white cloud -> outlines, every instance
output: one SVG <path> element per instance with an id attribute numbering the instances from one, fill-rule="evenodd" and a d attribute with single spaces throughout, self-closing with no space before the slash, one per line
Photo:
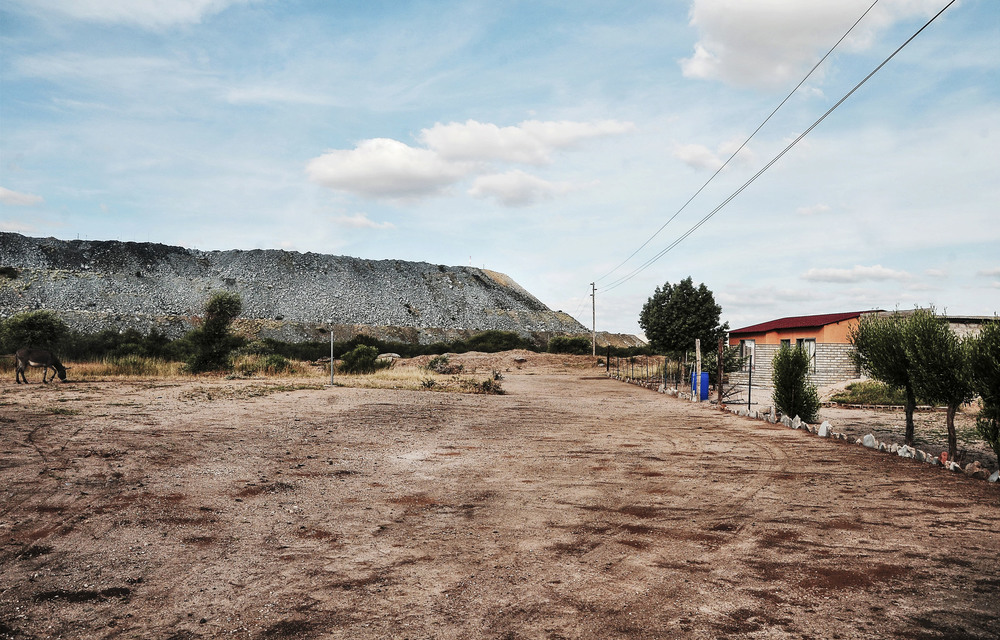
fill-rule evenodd
<path id="1" fill-rule="evenodd" d="M 338 216 L 332 219 L 337 225 L 345 227 L 359 229 L 363 228 L 378 229 L 392 229 L 396 226 L 389 222 L 376 222 L 369 219 L 365 213 L 356 213 L 358 214 Z"/>
<path id="2" fill-rule="evenodd" d="M 42 204 L 45 200 L 40 196 L 27 193 L 17 192 L 0 186 L 0 203 L 13 206 L 32 206 Z"/>
<path id="3" fill-rule="evenodd" d="M 585 139 L 630 132 L 636 129 L 632 123 L 609 120 L 596 122 L 544 121 L 525 121 L 516 126 L 500 127 L 494 124 L 469 120 L 464 123 L 435 124 L 432 128 L 422 130 L 419 139 L 429 148 L 450 160 L 495 160 L 537 165 L 551 162 L 552 151 L 568 148 Z"/>
<path id="4" fill-rule="evenodd" d="M 744 143 L 744 139 L 733 139 L 719 145 L 715 152 L 703 145 L 694 143 L 690 144 L 675 144 L 673 156 L 694 168 L 698 169 L 717 170 L 738 150 L 740 151 L 733 160 L 736 164 L 747 165 L 753 164 L 757 161 L 749 147 L 740 148 Z"/>
<path id="5" fill-rule="evenodd" d="M 709 149 L 703 145 L 697 144 L 679 144 L 675 146 L 674 156 L 690 166 L 699 169 L 715 170 L 722 166 L 723 160 Z"/>
<path id="6" fill-rule="evenodd" d="M 832 210 L 830 206 L 823 204 L 817 204 L 815 205 L 799 207 L 795 212 L 800 215 L 809 216 L 821 214 L 830 212 Z"/>
<path id="7" fill-rule="evenodd" d="M 477 197 L 493 197 L 506 206 L 523 206 L 570 191 L 574 187 L 568 183 L 552 183 L 517 170 L 499 174 L 489 162 L 509 162 L 535 165 L 550 162 L 554 150 L 566 149 L 587 138 L 618 134 L 633 130 L 633 124 L 614 121 L 582 122 L 555 122 L 527 121 L 510 128 L 470 120 L 464 123 L 437 124 L 422 131 L 418 138 L 427 148 L 414 147 L 392 139 L 380 138 L 364 140 L 352 150 L 331 150 L 307 163 L 307 174 L 312 181 L 329 188 L 369 198 L 412 199 L 440 194 L 459 181 L 474 175 L 478 176 L 468 193 Z"/>
<path id="8" fill-rule="evenodd" d="M 977 271 L 976 275 L 986 277 L 1000 277 L 1000 267 L 984 269 Z"/>
<path id="9" fill-rule="evenodd" d="M 151 29 L 158 29 L 181 24 L 197 24 L 207 17 L 221 12 L 232 5 L 245 3 L 250 0 L 47 0 L 14 0 L 28 11 L 36 13 L 40 12 L 61 14 L 72 19 L 109 24 L 128 24 Z"/>
<path id="10" fill-rule="evenodd" d="M 686 77 L 720 80 L 735 85 L 762 87 L 790 86 L 800 79 L 865 11 L 871 4 L 870 0 L 839 0 L 835 2 L 803 2 L 799 0 L 693 0 L 690 12 L 690 25 L 698 30 L 699 36 L 692 56 L 679 62 Z M 941 8 L 939 0 L 888 0 L 879 4 L 865 19 L 844 45 L 857 51 L 869 47 L 878 33 L 897 21 L 915 16 L 929 15 Z"/>
<path id="11" fill-rule="evenodd" d="M 433 151 L 411 147 L 399 141 L 383 138 L 363 140 L 352 150 L 330 150 L 307 164 L 307 174 L 312 181 L 329 188 L 372 198 L 406 199 L 437 194 L 467 175 L 471 169 L 470 165 L 446 161 Z"/>
<path id="12" fill-rule="evenodd" d="M 939 278 L 943 278 L 948 277 L 948 273 L 946 271 L 939 269 L 925 269 L 924 274 L 930 277 Z"/>
<path id="13" fill-rule="evenodd" d="M 909 273 L 886 268 L 880 265 L 866 266 L 857 265 L 850 269 L 829 268 L 825 269 L 810 269 L 802 275 L 803 279 L 811 281 L 841 283 L 854 283 L 867 281 L 906 280 L 912 277 Z"/>
<path id="14" fill-rule="evenodd" d="M 469 191 L 470 195 L 482 198 L 490 197 L 494 198 L 504 205 L 510 207 L 525 206 L 566 193 L 574 188 L 568 183 L 553 183 L 531 175 L 519 170 L 514 170 L 505 173 L 488 175 L 478 177 Z"/>

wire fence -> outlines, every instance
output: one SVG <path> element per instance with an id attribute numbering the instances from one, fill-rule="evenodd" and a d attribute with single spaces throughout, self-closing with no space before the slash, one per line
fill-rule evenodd
<path id="1" fill-rule="evenodd" d="M 624 357 L 608 356 L 606 362 L 607 375 L 611 378 L 655 390 L 672 390 L 682 393 L 693 393 L 693 374 L 696 366 L 694 362 L 677 360 L 664 356 L 637 355 Z M 724 375 L 722 394 L 722 403 L 730 403 L 740 398 L 741 389 L 738 385 L 729 383 Z M 709 388 L 708 400 L 718 401 L 718 387 L 712 384 Z"/>

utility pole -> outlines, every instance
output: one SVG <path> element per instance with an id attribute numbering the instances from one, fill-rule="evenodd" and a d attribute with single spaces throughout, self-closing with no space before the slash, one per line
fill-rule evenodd
<path id="1" fill-rule="evenodd" d="M 592 299 L 592 355 L 596 357 L 596 291 L 595 282 L 590 283 L 592 287 L 592 291 L 591 295 Z"/>

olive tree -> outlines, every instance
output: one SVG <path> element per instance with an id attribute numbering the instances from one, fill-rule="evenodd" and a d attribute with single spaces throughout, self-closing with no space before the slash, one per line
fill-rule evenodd
<path id="1" fill-rule="evenodd" d="M 978 338 L 971 342 L 969 352 L 969 364 L 973 389 L 981 398 L 981 408 L 977 418 L 977 429 L 980 434 L 990 445 L 1000 462 L 1000 319 L 994 319 L 984 325 Z"/>
<path id="2" fill-rule="evenodd" d="M 853 356 L 861 371 L 873 379 L 895 388 L 902 388 L 905 393 L 905 443 L 912 446 L 914 442 L 914 413 L 917 403 L 911 374 L 912 366 L 905 347 L 904 332 L 909 318 L 897 313 L 890 315 L 863 315 L 857 324 L 849 331 L 848 340 L 854 346 Z"/>
<path id="3" fill-rule="evenodd" d="M 912 367 L 911 374 L 915 391 L 921 397 L 933 402 L 940 402 L 947 405 L 946 422 L 948 437 L 948 458 L 953 461 L 957 454 L 957 439 L 955 427 L 955 416 L 960 406 L 974 397 L 972 381 L 968 365 L 971 342 L 959 338 L 951 329 L 946 319 L 936 315 L 933 310 L 918 309 L 907 320 L 903 334 L 905 350 Z"/>

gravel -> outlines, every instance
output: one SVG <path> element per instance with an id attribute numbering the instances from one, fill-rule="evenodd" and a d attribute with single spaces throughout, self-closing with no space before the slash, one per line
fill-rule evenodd
<path id="1" fill-rule="evenodd" d="M 256 320 L 258 335 L 291 339 L 313 338 L 318 326 L 403 328 L 414 329 L 420 342 L 432 341 L 444 335 L 493 329 L 519 332 L 522 336 L 537 333 L 585 334 L 588 330 L 567 314 L 554 312 L 504 274 L 482 269 L 393 260 L 376 260 L 276 250 L 235 250 L 206 252 L 158 244 L 109 241 L 64 241 L 52 238 L 33 238 L 13 233 L 0 233 L 0 314 L 4 317 L 27 310 L 56 309 L 73 328 L 91 330 L 105 328 L 158 329 L 173 337 L 187 331 L 209 297 L 217 291 L 230 291 L 242 296 L 244 320 Z"/>

